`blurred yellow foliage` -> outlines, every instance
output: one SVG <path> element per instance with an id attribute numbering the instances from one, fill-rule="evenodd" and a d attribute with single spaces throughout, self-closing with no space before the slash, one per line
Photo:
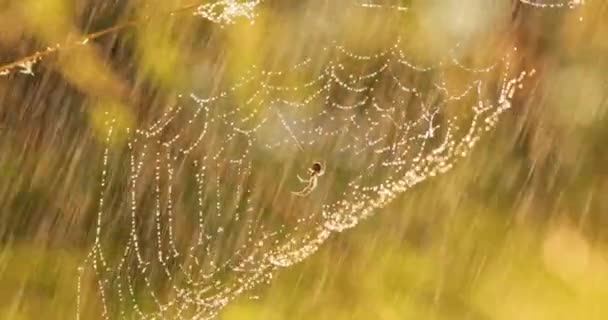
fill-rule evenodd
<path id="1" fill-rule="evenodd" d="M 112 145 L 121 145 L 128 139 L 127 129 L 134 128 L 135 124 L 135 119 L 129 106 L 115 100 L 103 99 L 93 101 L 88 111 L 91 127 L 97 139 L 102 142 L 106 140 L 109 128 L 113 128 L 113 133 L 110 141 Z"/>

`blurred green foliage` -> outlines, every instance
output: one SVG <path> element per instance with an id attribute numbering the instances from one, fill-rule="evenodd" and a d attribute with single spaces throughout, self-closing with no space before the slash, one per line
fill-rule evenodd
<path id="1" fill-rule="evenodd" d="M 518 98 L 517 106 L 480 148 L 454 171 L 417 187 L 363 226 L 337 237 L 315 257 L 292 269 L 283 271 L 270 287 L 258 289 L 259 300 L 241 300 L 228 307 L 221 319 L 608 319 L 608 280 L 608 200 L 608 120 L 606 95 L 608 83 L 608 7 L 596 0 L 584 7 L 562 12 L 524 8 L 519 19 L 503 23 L 515 25 L 502 41 L 517 44 L 529 65 L 539 68 L 537 81 Z M 7 63 L 35 50 L 130 20 L 151 17 L 135 29 L 121 30 L 86 47 L 60 54 L 41 63 L 41 71 L 34 79 L 0 78 L 0 247 L 0 319 L 65 319 L 73 317 L 76 300 L 76 271 L 91 240 L 106 122 L 110 113 L 120 128 L 135 128 L 175 101 L 170 96 L 182 88 L 213 91 L 221 70 L 227 73 L 219 82 L 234 83 L 251 65 L 282 70 L 317 50 L 320 41 L 337 37 L 361 49 L 374 51 L 386 44 L 395 32 L 411 35 L 404 48 L 422 64 L 446 49 L 444 39 L 453 36 L 449 23 L 440 24 L 447 17 L 441 2 L 416 6 L 411 18 L 391 15 L 375 20 L 368 11 L 334 18 L 341 5 L 329 5 L 324 14 L 307 13 L 305 4 L 294 1 L 264 5 L 253 26 L 247 22 L 222 28 L 186 14 L 166 15 L 185 1 L 108 1 L 102 5 L 96 1 L 33 0 L 20 2 L 0 1 L 4 9 L 0 16 L 15 19 L 14 32 L 23 36 L 0 35 L 0 48 Z M 467 37 L 486 37 L 483 31 L 466 24 Z M 85 286 L 86 300 L 95 300 L 97 292 Z M 216 64 L 219 56 L 227 56 L 227 65 Z M 508 11 L 505 0 L 495 6 Z M 243 86 L 242 100 L 251 93 Z M 117 150 L 125 146 L 119 143 L 111 146 Z M 297 74 L 291 82 L 302 82 Z M 121 185 L 114 192 L 126 192 Z"/>

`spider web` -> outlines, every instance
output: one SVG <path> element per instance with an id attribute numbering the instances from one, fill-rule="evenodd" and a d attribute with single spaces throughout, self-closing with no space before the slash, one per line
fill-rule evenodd
<path id="1" fill-rule="evenodd" d="M 421 182 L 449 171 L 459 160 L 469 155 L 484 133 L 493 129 L 503 113 L 510 109 L 513 97 L 534 70 L 520 70 L 512 54 L 517 48 L 509 48 L 491 59 L 488 65 L 468 66 L 457 45 L 434 66 L 424 66 L 410 61 L 398 37 L 393 45 L 370 55 L 359 54 L 336 42 L 320 50 L 323 63 L 315 63 L 315 55 L 282 72 L 252 67 L 236 84 L 180 96 L 177 103 L 148 125 L 128 132 L 126 152 L 118 165 L 112 163 L 109 146 L 104 151 L 94 245 L 78 273 L 78 319 L 85 304 L 97 304 L 101 318 L 174 319 L 213 319 L 230 302 L 242 296 L 255 297 L 255 288 L 271 281 L 278 271 L 306 259 L 334 234 L 352 228 L 404 192 Z M 323 164 L 324 174 L 300 180 L 315 161 Z M 116 119 L 109 119 L 106 144 L 110 145 L 117 135 Z M 86 301 L 82 284 L 93 283 L 97 301 Z M 213 8 L 205 17 L 218 23 L 230 22 Z M 293 195 L 314 179 L 316 187 L 302 197 Z M 111 175 L 125 177 L 122 181 L 108 182 Z M 109 197 L 113 190 L 121 190 L 121 198 Z M 521 1 L 536 6 L 537 2 Z"/>
<path id="2" fill-rule="evenodd" d="M 230 301 L 271 280 L 278 269 L 298 263 L 312 254 L 333 234 L 353 227 L 414 185 L 450 170 L 459 159 L 467 155 L 485 132 L 495 126 L 501 114 L 511 107 L 511 99 L 527 73 L 511 71 L 509 56 L 502 57 L 493 65 L 479 69 L 467 68 L 454 57 L 446 58 L 438 67 L 421 67 L 409 62 L 397 43 L 386 51 L 372 56 L 357 55 L 338 45 L 328 48 L 336 56 L 307 83 L 297 86 L 279 85 L 288 72 L 267 72 L 253 69 L 241 83 L 212 96 L 188 95 L 148 127 L 131 132 L 124 199 L 118 210 L 123 215 L 109 214 L 104 201 L 107 195 L 108 149 L 105 153 L 95 242 L 86 264 L 93 267 L 105 318 L 135 316 L 142 319 L 169 318 L 211 319 Z M 318 187 L 305 197 L 296 197 L 291 193 L 302 188 L 296 174 L 303 174 L 314 161 L 323 161 L 325 175 L 317 178 Z M 111 224 L 128 226 L 128 232 L 121 235 L 124 250 L 119 260 L 112 264 L 103 248 L 104 242 L 116 246 L 115 232 L 103 228 L 109 218 L 121 220 Z M 441 73 L 450 68 L 471 74 L 468 85 L 451 91 Z M 230 103 L 239 89 L 252 84 L 257 88 L 242 105 Z M 422 89 L 407 83 L 420 74 L 428 76 L 428 81 L 415 81 L 427 88 Z M 342 60 L 358 66 L 362 73 L 350 73 Z M 293 101 L 292 92 L 305 92 L 302 98 Z M 141 292 L 146 292 L 148 302 L 142 303 Z M 111 141 L 115 129 L 110 129 L 107 143 Z M 293 69 L 306 69 L 306 62 Z"/>
<path id="3" fill-rule="evenodd" d="M 545 9 L 559 9 L 566 8 L 573 9 L 577 7 L 581 6 L 585 4 L 585 0 L 577 0 L 561 1 L 557 0 L 553 1 L 529 0 L 518 0 L 523 4 L 538 8 Z"/>

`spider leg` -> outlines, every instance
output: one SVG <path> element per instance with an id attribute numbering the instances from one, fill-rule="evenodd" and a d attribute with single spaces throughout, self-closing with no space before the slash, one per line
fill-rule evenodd
<path id="1" fill-rule="evenodd" d="M 316 177 L 312 177 L 312 178 L 308 180 L 308 183 L 301 191 L 297 192 L 292 192 L 294 195 L 302 197 L 309 195 L 316 187 L 317 183 Z"/>
<path id="2" fill-rule="evenodd" d="M 308 186 L 306 187 L 300 191 L 296 192 L 290 192 L 296 196 L 300 197 L 304 197 L 310 194 L 311 192 L 311 191 L 308 187 Z"/>
<path id="3" fill-rule="evenodd" d="M 313 176 L 310 180 L 308 185 L 308 189 L 309 187 L 310 191 L 312 191 L 316 189 L 318 183 L 317 176 Z"/>

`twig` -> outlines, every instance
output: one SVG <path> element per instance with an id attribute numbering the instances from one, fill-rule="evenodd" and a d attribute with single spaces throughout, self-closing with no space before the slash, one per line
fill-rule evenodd
<path id="1" fill-rule="evenodd" d="M 37 61 L 53 53 L 63 49 L 70 49 L 87 43 L 91 40 L 125 29 L 129 27 L 137 25 L 144 21 L 148 20 L 150 17 L 147 16 L 143 18 L 127 21 L 90 34 L 86 35 L 75 41 L 70 41 L 63 45 L 57 44 L 44 50 L 39 51 L 13 62 L 0 66 L 0 74 L 4 74 L 15 68 L 19 67 L 29 62 Z M 166 13 L 171 15 L 198 8 L 202 4 L 192 4 Z"/>

